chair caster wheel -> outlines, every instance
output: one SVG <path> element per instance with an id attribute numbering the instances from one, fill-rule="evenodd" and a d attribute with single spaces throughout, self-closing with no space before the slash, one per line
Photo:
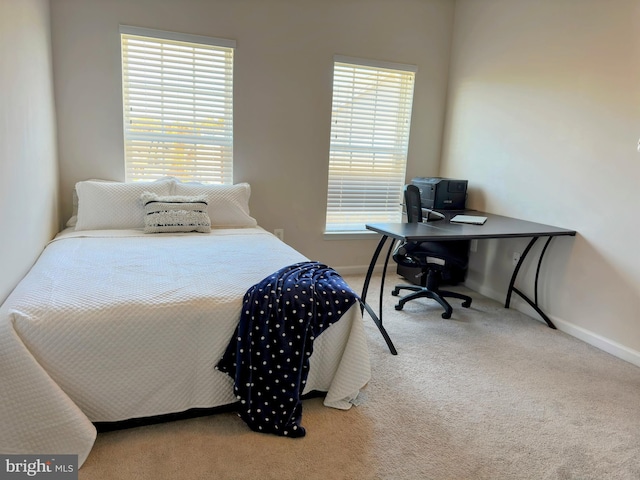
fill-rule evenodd
<path id="1" fill-rule="evenodd" d="M 451 317 L 451 313 L 449 312 L 443 312 L 445 313 L 441 313 L 443 314 L 441 315 L 443 319 L 449 319 Z"/>
<path id="2" fill-rule="evenodd" d="M 395 289 L 391 292 L 392 297 L 393 296 L 398 296 L 399 294 L 399 290 Z"/>
<path id="3" fill-rule="evenodd" d="M 462 303 L 462 307 L 469 308 L 471 304 L 471 301 L 465 301 Z"/>
<path id="4" fill-rule="evenodd" d="M 403 309 L 403 305 L 402 304 L 398 304 L 396 305 L 395 306 L 395 310 L 401 310 Z"/>

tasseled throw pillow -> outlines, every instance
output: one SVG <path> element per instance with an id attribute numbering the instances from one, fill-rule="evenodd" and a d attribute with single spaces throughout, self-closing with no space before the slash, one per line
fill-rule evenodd
<path id="1" fill-rule="evenodd" d="M 141 197 L 145 212 L 145 233 L 201 232 L 206 233 L 211 232 L 211 223 L 207 211 L 207 196 L 162 196 L 149 192 L 144 192 Z"/>

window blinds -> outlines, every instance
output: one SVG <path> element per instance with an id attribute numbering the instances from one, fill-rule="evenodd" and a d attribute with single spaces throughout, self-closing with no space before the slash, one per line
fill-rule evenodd
<path id="1" fill-rule="evenodd" d="M 365 223 L 401 221 L 402 192 L 405 180 L 406 163 L 412 107 L 415 71 L 412 67 L 377 63 L 366 64 L 343 57 L 336 57 L 334 64 L 333 93 L 326 231 L 332 232 L 365 230 Z"/>
<path id="2" fill-rule="evenodd" d="M 158 31 L 134 27 L 121 26 L 125 160 L 127 181 L 153 180 L 167 175 L 194 181 L 228 184 L 233 182 L 232 166 L 233 160 L 233 58 L 235 42 L 230 41 Z"/>

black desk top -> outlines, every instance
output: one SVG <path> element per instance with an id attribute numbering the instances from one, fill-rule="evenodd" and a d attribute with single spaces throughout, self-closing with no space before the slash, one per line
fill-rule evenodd
<path id="1" fill-rule="evenodd" d="M 449 212 L 447 218 L 426 223 L 385 223 L 367 224 L 366 228 L 386 236 L 405 241 L 423 241 L 432 240 L 436 241 L 477 239 L 488 238 L 506 238 L 525 237 L 558 236 L 564 235 L 575 236 L 576 231 L 528 221 L 477 211 Z M 484 225 L 450 223 L 449 218 L 458 213 L 488 217 Z"/>

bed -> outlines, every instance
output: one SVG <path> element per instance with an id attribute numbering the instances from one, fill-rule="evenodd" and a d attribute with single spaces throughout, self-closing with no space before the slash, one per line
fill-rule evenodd
<path id="1" fill-rule="evenodd" d="M 45 248 L 36 263 L 0 308 L 0 452 L 9 454 L 50 453 L 78 455 L 80 466 L 85 461 L 97 436 L 94 422 L 113 422 L 236 403 L 231 376 L 215 369 L 238 325 L 243 297 L 247 289 L 282 267 L 309 259 L 258 226 L 248 211 L 250 189 L 247 184 L 224 186 L 188 184 L 169 178 L 146 184 L 91 181 L 77 183 L 77 209 L 66 230 L 57 235 Z M 360 308 L 357 303 L 315 340 L 305 392 L 326 391 L 325 406 L 347 410 L 370 377 L 370 364 Z M 205 196 L 211 229 L 207 232 L 179 232 L 149 233 L 141 194 L 150 193 L 184 199 Z"/>

